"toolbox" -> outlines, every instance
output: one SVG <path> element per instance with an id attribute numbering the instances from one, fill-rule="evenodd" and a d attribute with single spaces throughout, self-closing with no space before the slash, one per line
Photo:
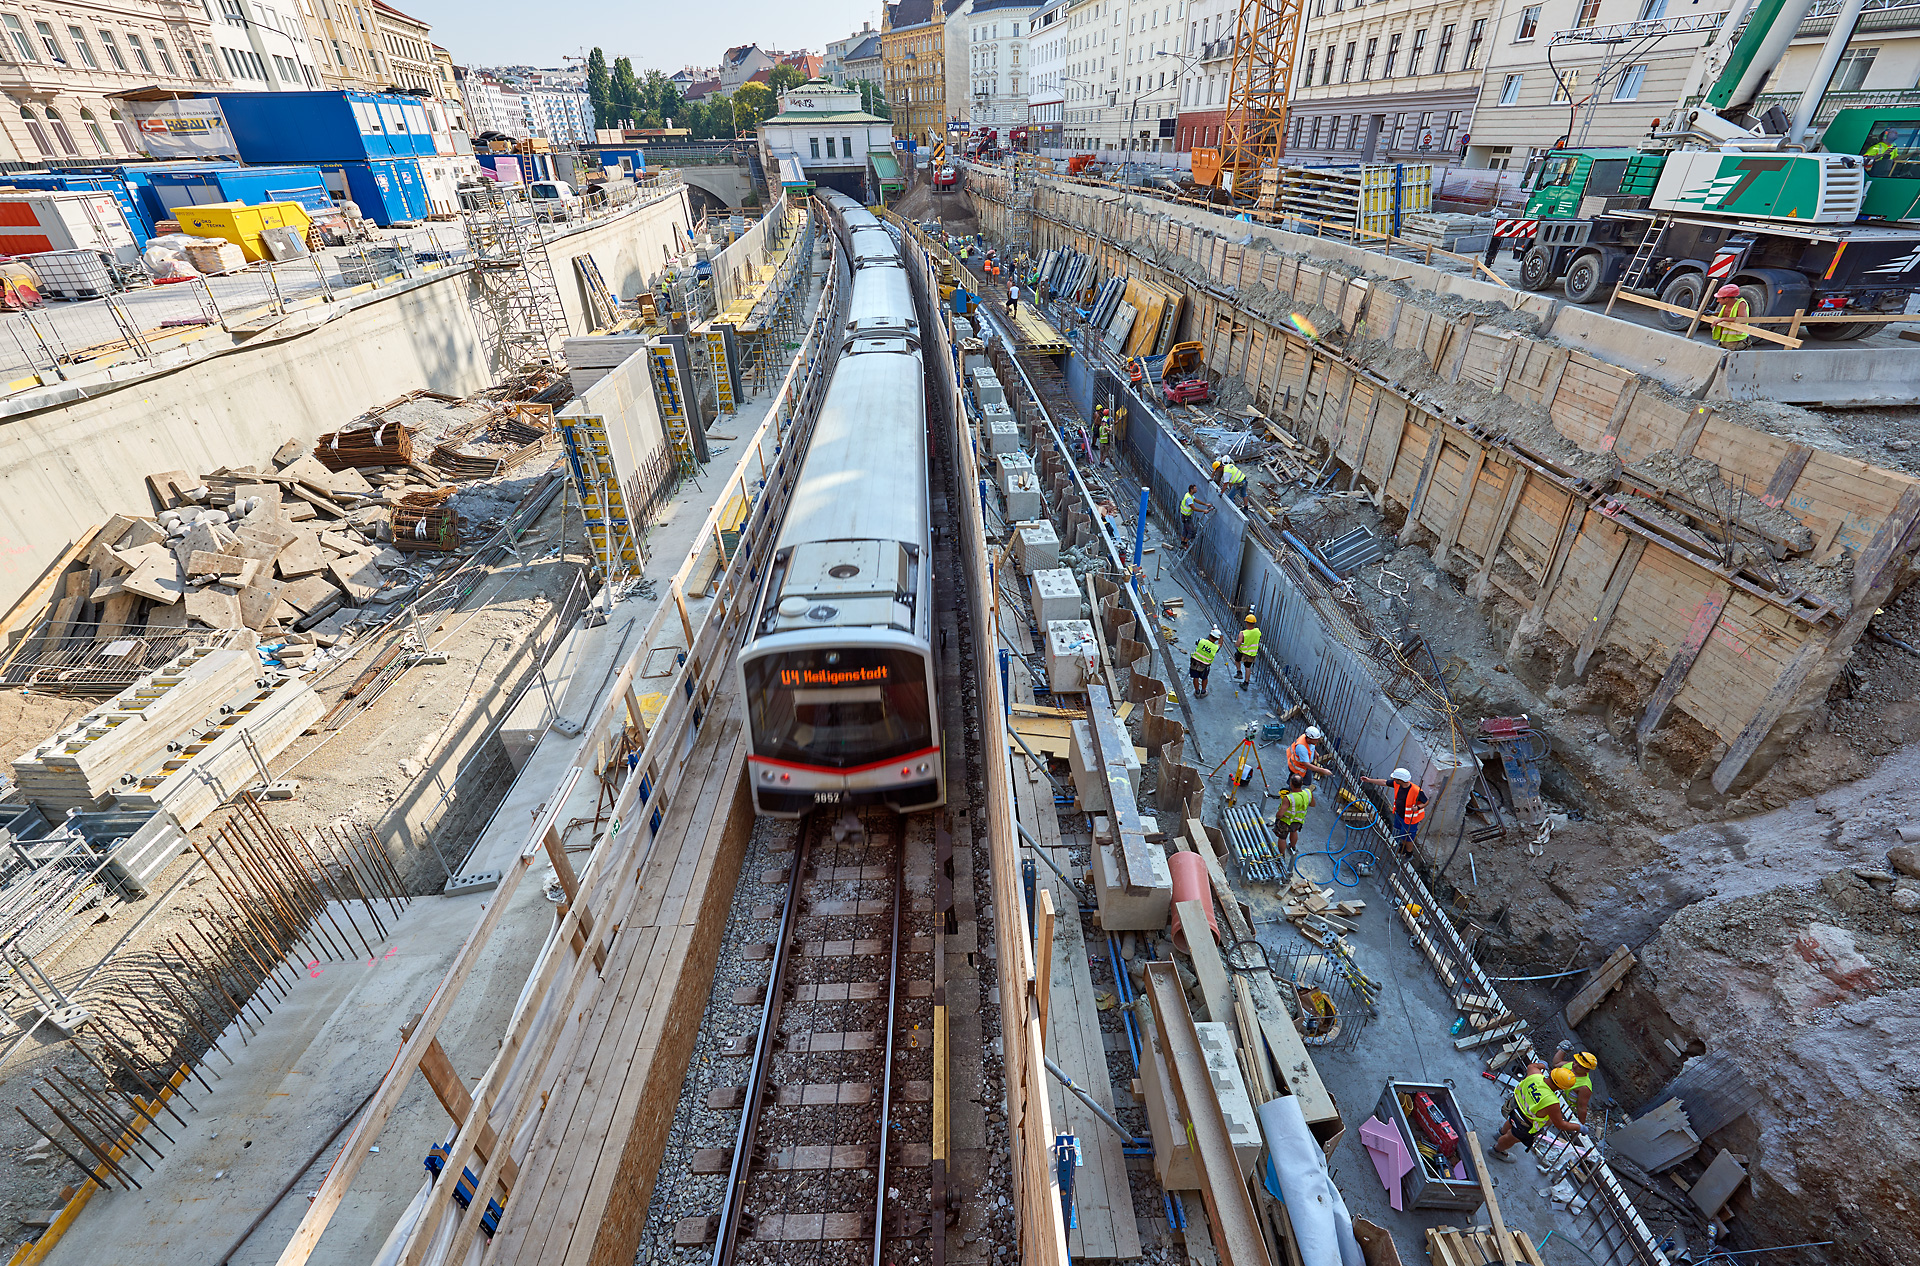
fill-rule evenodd
<path id="1" fill-rule="evenodd" d="M 1475 1210 L 1483 1203 L 1483 1197 L 1467 1147 L 1458 1147 L 1461 1177 L 1436 1178 L 1423 1162 L 1419 1146 L 1428 1137 L 1415 1129 L 1413 1120 L 1401 1106 L 1400 1097 L 1425 1093 L 1457 1137 L 1463 1141 L 1469 1128 L 1450 1087 L 1444 1084 L 1388 1080 L 1375 1115 L 1395 1126 L 1415 1163 L 1401 1178 L 1403 1200 L 1407 1209 Z"/>

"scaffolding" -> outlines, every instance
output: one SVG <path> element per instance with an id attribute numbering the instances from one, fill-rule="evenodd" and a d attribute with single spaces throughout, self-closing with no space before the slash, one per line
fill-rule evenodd
<path id="1" fill-rule="evenodd" d="M 463 224 L 476 275 L 472 301 L 475 319 L 496 378 L 554 359 L 557 342 L 567 334 L 567 323 L 541 225 L 523 188 L 488 181 L 462 190 Z"/>
<path id="2" fill-rule="evenodd" d="M 619 483 L 603 418 L 588 416 L 563 417 L 557 419 L 576 495 L 582 508 L 586 534 L 603 577 L 610 578 L 639 573 L 647 560 L 637 521 L 628 508 L 626 495 Z"/>

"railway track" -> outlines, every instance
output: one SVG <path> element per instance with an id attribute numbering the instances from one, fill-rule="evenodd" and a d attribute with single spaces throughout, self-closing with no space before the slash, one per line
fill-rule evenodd
<path id="1" fill-rule="evenodd" d="M 927 1121 L 928 1080 L 913 1077 L 930 1058 L 927 1030 L 917 1013 L 931 995 L 931 943 L 914 931 L 927 914 L 909 907 L 906 877 L 909 821 L 887 810 L 866 808 L 858 813 L 817 812 L 795 823 L 782 904 L 754 912 L 769 917 L 773 939 L 747 945 L 745 958 L 769 964 L 765 986 L 743 988 L 734 999 L 761 1008 L 742 1084 L 710 1091 L 709 1107 L 740 1109 L 739 1128 L 726 1162 L 727 1183 L 719 1214 L 687 1230 L 712 1243 L 714 1266 L 805 1262 L 828 1266 L 874 1266 L 898 1256 L 899 1240 L 924 1235 L 928 1221 L 922 1201 L 901 1199 L 901 1187 L 922 1188 L 929 1156 Z M 695 1168 L 720 1173 L 719 1157 L 710 1155 Z"/>

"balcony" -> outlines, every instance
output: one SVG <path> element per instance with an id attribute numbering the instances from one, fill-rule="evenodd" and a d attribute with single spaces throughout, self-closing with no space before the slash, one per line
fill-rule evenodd
<path id="1" fill-rule="evenodd" d="M 1872 107 L 1920 107 L 1920 89 L 1885 89 L 1877 90 L 1829 91 L 1817 107 L 1813 122 L 1816 127 L 1825 127 L 1841 109 Z M 1775 104 L 1790 115 L 1799 102 L 1800 93 L 1763 93 L 1756 100 L 1751 111 L 1756 116 Z M 1691 109 L 1701 104 L 1702 98 L 1696 95 L 1686 102 L 1686 108 Z"/>

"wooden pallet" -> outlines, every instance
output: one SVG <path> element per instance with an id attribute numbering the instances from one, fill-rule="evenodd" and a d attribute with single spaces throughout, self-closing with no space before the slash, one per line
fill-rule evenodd
<path id="1" fill-rule="evenodd" d="M 1500 1249 L 1491 1230 L 1477 1228 L 1462 1230 L 1447 1225 L 1427 1229 L 1428 1252 L 1433 1266 L 1498 1266 L 1503 1261 Z M 1525 1266 L 1546 1266 L 1528 1233 L 1516 1230 L 1511 1233 L 1517 1260 Z"/>

